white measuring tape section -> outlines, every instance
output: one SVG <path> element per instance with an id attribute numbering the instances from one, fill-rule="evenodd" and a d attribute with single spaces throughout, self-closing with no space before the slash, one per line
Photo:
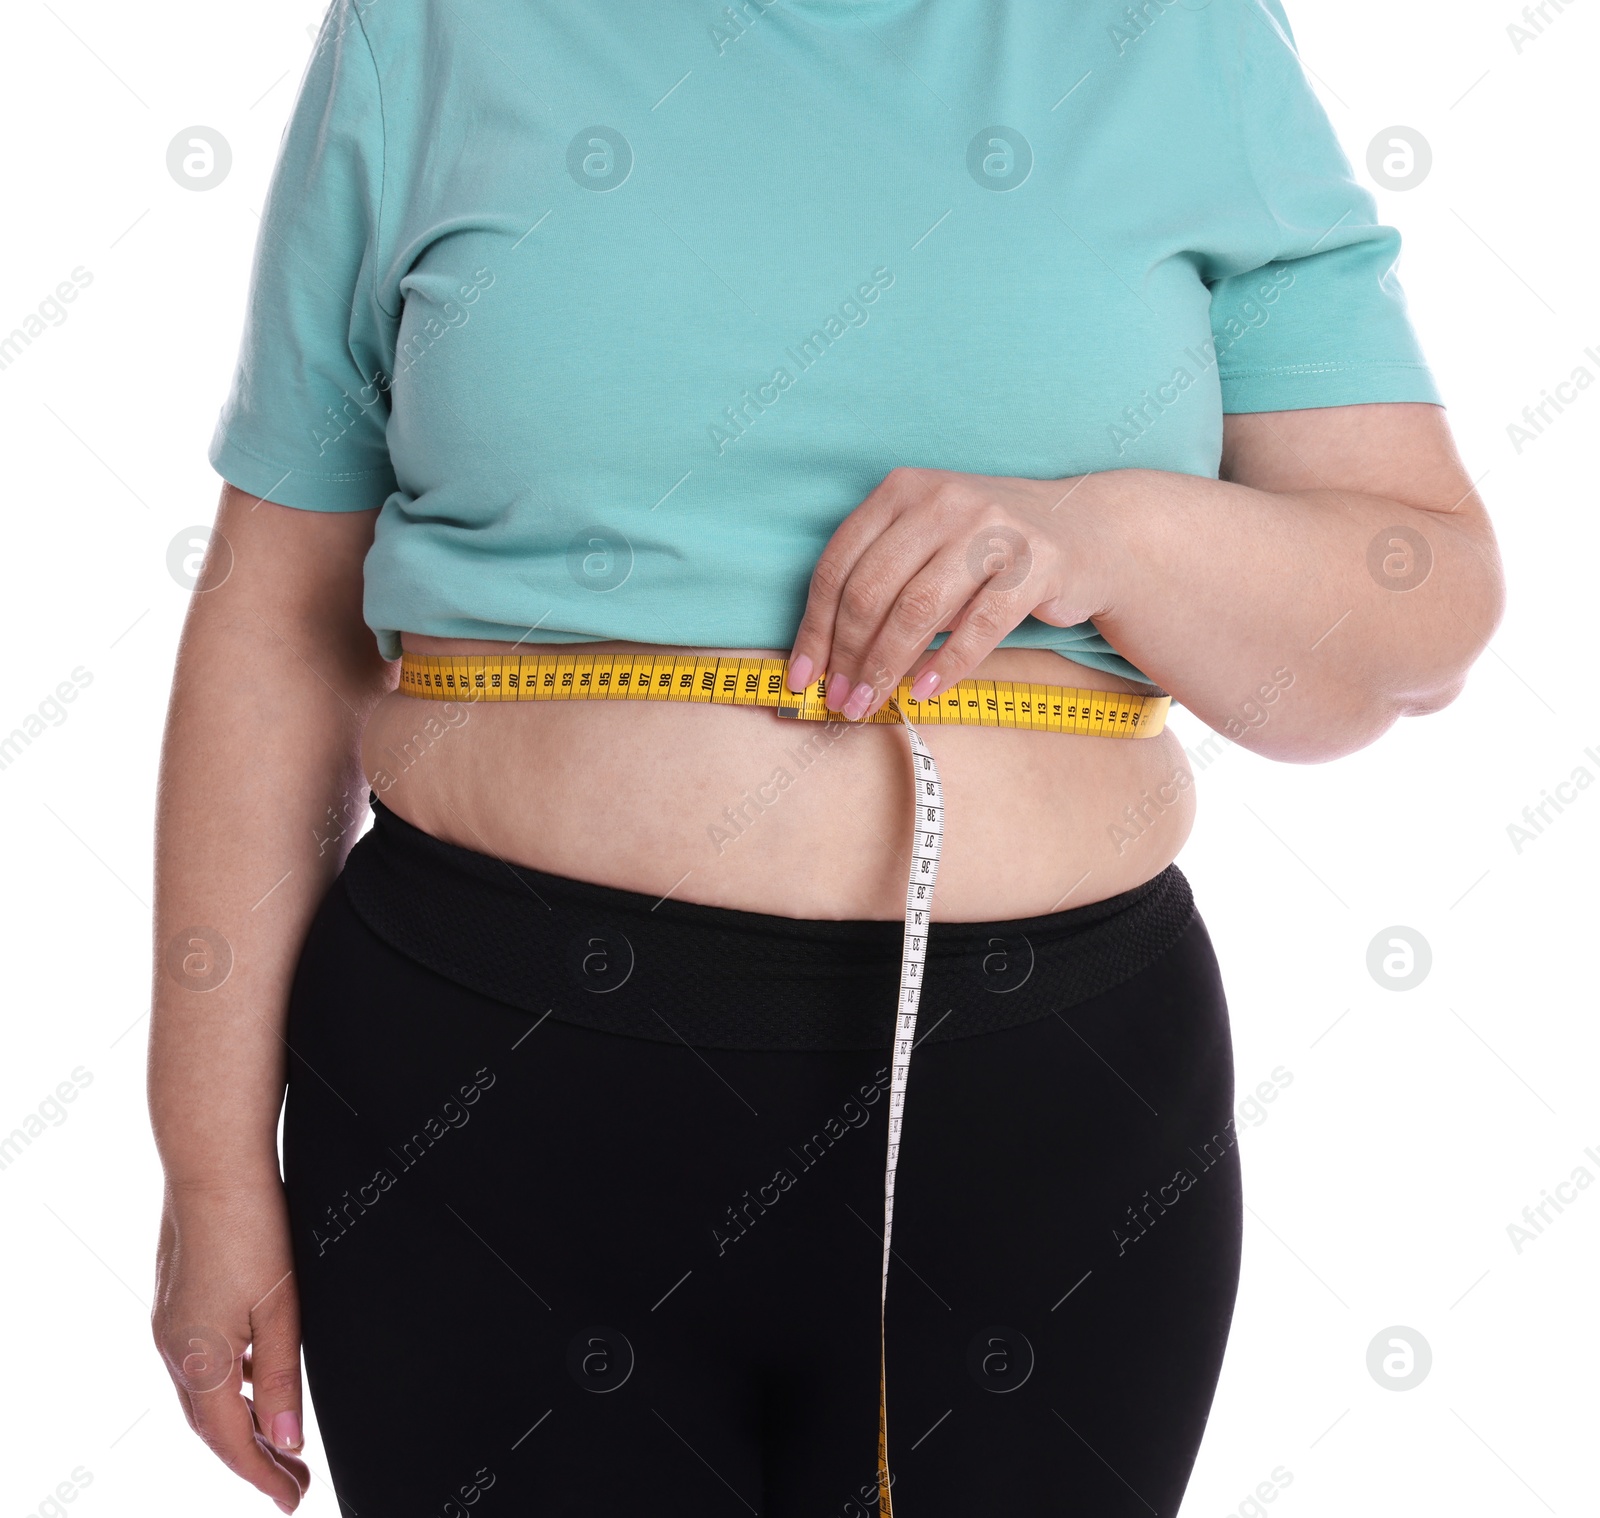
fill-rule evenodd
<path id="1" fill-rule="evenodd" d="M 879 1479 L 880 1513 L 886 1518 L 892 1514 L 887 1459 L 886 1372 L 886 1312 L 895 1189 L 911 1058 L 915 1045 L 933 902 L 944 832 L 944 799 L 936 763 L 910 719 L 901 715 L 910 742 L 914 797 L 912 848 L 907 890 L 901 968 L 892 1061 L 885 1174 L 881 1312 Z"/>

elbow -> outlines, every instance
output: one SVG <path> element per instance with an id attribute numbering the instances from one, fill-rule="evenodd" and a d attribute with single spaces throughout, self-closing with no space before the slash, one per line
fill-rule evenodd
<path id="1" fill-rule="evenodd" d="M 1458 693 L 1468 671 L 1480 656 L 1501 624 L 1506 610 L 1506 590 L 1503 567 L 1496 544 L 1490 539 L 1480 545 L 1478 572 L 1461 592 L 1448 603 L 1457 629 L 1458 666 L 1451 681 L 1453 688 L 1444 705 Z"/>
<path id="2" fill-rule="evenodd" d="M 1286 724 L 1274 733 L 1261 732 L 1238 742 L 1261 757 L 1280 763 L 1309 765 L 1329 763 L 1367 747 L 1392 726 L 1401 713 L 1384 704 L 1366 704 L 1358 710 L 1348 710 L 1336 717 L 1325 716 L 1321 721 L 1293 727 Z"/>
<path id="3" fill-rule="evenodd" d="M 1442 710 L 1453 702 L 1465 687 L 1466 677 L 1463 671 L 1459 676 L 1427 690 L 1396 699 L 1392 704 L 1395 717 L 1427 715 Z"/>
<path id="4" fill-rule="evenodd" d="M 1460 694 L 1466 683 L 1466 666 L 1457 672 L 1394 696 L 1366 688 L 1345 690 L 1342 699 L 1302 712 L 1302 721 L 1280 724 L 1275 731 L 1267 728 L 1234 740 L 1265 758 L 1291 764 L 1322 764 L 1343 758 L 1373 744 L 1403 717 L 1424 715 L 1444 709 Z"/>
<path id="5" fill-rule="evenodd" d="M 1444 603 L 1447 624 L 1437 640 L 1438 653 L 1427 672 L 1391 696 L 1388 703 L 1394 718 L 1432 714 L 1449 706 L 1464 690 L 1469 672 L 1483 653 L 1504 617 L 1506 602 L 1504 580 L 1498 556 L 1492 550 L 1483 556 L 1481 572 Z"/>
<path id="6" fill-rule="evenodd" d="M 1319 668 L 1304 680 L 1286 680 L 1284 696 L 1272 706 L 1251 705 L 1256 715 L 1248 726 L 1230 711 L 1210 725 L 1239 745 L 1264 758 L 1290 764 L 1321 764 L 1342 758 L 1371 745 L 1402 718 L 1441 711 L 1461 695 L 1470 672 L 1500 624 L 1505 610 L 1505 587 L 1498 554 L 1491 539 L 1481 549 L 1470 572 L 1456 574 L 1434 590 L 1448 589 L 1427 616 L 1412 622 L 1394 636 L 1372 640 L 1358 664 Z"/>

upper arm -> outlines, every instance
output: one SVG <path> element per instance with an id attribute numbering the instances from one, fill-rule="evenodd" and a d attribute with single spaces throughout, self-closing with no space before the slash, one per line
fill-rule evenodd
<path id="1" fill-rule="evenodd" d="M 1423 510 L 1453 512 L 1463 521 L 1478 519 L 1487 528 L 1487 517 L 1458 453 L 1442 407 L 1425 403 L 1389 402 L 1224 415 L 1221 479 L 1271 492 L 1342 490 L 1389 498 Z"/>
<path id="2" fill-rule="evenodd" d="M 295 647 L 315 647 L 345 666 L 381 666 L 374 636 L 363 620 L 363 563 L 373 539 L 377 510 L 330 512 L 291 508 L 250 494 L 225 484 L 205 568 L 196 585 L 191 610 L 191 626 L 220 623 L 252 640 L 281 637 Z"/>
<path id="3" fill-rule="evenodd" d="M 1438 516 L 1440 530 L 1455 532 L 1476 550 L 1460 562 L 1477 563 L 1481 571 L 1462 580 L 1455 610 L 1488 638 L 1504 611 L 1504 581 L 1498 548 L 1489 516 L 1458 453 L 1442 407 L 1423 403 L 1376 403 L 1224 416 L 1221 479 L 1270 493 L 1327 492 L 1382 499 Z"/>
<path id="4" fill-rule="evenodd" d="M 234 375 L 208 453 L 224 482 L 208 570 L 192 603 L 189 626 L 245 637 L 253 646 L 275 633 L 298 651 L 314 649 L 357 677 L 385 678 L 375 638 L 363 620 L 363 567 L 379 510 L 397 487 L 385 433 L 396 321 L 380 300 L 377 279 L 385 154 L 381 86 L 357 0 L 330 0 L 301 81 L 264 202 L 251 273 L 249 302 Z"/>
<path id="5" fill-rule="evenodd" d="M 1379 221 L 1372 194 L 1360 183 L 1302 68 L 1281 0 L 1237 0 L 1235 64 L 1227 75 L 1240 145 L 1260 197 L 1256 239 L 1209 253 L 1206 266 L 1223 417 L 1220 479 L 1270 493 L 1324 493 L 1330 510 L 1339 510 L 1341 496 L 1381 501 L 1395 502 L 1395 516 L 1384 526 L 1404 526 L 1408 509 L 1435 514 L 1438 531 L 1470 549 L 1449 559 L 1460 570 L 1450 584 L 1452 609 L 1485 635 L 1499 619 L 1504 586 L 1492 526 L 1456 447 L 1398 278 L 1399 232 Z"/>

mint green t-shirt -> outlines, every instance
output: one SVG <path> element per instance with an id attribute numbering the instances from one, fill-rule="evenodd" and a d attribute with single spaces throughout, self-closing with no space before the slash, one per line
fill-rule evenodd
<path id="1" fill-rule="evenodd" d="M 897 464 L 1040 479 L 1135 467 L 1217 477 L 1224 413 L 1439 399 L 1394 275 L 1400 236 L 1378 220 L 1303 72 L 1279 0 L 863 0 L 747 0 L 740 6 L 657 0 L 332 0 L 299 89 L 264 209 L 238 366 L 209 451 L 216 470 L 240 489 L 296 509 L 380 511 L 365 568 L 364 616 L 390 659 L 402 630 L 445 637 L 788 648 L 817 558 L 837 526 Z M 1029 618 L 1004 640 L 1143 679 L 1088 623 L 1062 630 Z"/>

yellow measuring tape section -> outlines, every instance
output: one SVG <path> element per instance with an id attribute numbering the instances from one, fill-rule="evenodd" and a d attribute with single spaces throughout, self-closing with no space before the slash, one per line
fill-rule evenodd
<path id="1" fill-rule="evenodd" d="M 671 701 L 768 707 L 785 717 L 815 721 L 842 720 L 824 704 L 820 680 L 798 695 L 787 691 L 787 660 L 706 656 L 560 655 L 460 656 L 428 655 L 403 653 L 400 691 L 424 699 L 497 702 L 591 700 Z M 972 725 L 1107 737 L 1150 737 L 1162 731 L 1172 697 L 1139 695 L 1071 687 L 973 679 L 961 681 L 928 701 L 912 700 L 909 681 L 901 682 L 893 699 L 867 721 L 899 724 L 902 713 L 915 724 Z"/>

